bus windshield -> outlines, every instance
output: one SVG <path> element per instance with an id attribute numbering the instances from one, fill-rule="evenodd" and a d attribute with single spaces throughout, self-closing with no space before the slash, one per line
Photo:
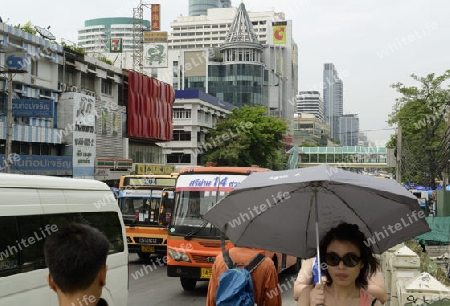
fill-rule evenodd
<path id="1" fill-rule="evenodd" d="M 173 235 L 185 235 L 195 230 L 198 237 L 218 237 L 221 233 L 208 222 L 201 217 L 208 212 L 215 204 L 231 192 L 247 175 L 209 174 L 186 174 L 179 176 L 177 183 L 176 191 L 177 197 L 175 210 L 171 220 L 169 232 Z"/>
<path id="2" fill-rule="evenodd" d="M 119 194 L 119 206 L 122 212 L 125 225 L 167 225 L 170 220 L 170 216 L 172 211 L 174 200 L 174 191 L 165 189 L 163 190 L 136 190 L 132 193 L 128 192 L 126 196 L 120 193 Z"/>

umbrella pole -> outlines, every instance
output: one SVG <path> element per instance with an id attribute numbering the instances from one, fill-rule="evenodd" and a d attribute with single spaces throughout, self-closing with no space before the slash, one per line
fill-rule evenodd
<path id="1" fill-rule="evenodd" d="M 317 194 L 318 190 L 317 189 L 317 184 L 314 189 L 314 195 L 315 215 L 315 225 L 316 235 L 317 259 L 317 266 L 318 278 L 319 284 L 322 284 L 321 273 L 321 263 L 319 245 L 319 222 L 318 224 L 319 217 L 318 213 Z"/>

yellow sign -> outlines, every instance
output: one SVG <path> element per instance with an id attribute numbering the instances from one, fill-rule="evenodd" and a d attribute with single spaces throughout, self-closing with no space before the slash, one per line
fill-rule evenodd
<path id="1" fill-rule="evenodd" d="M 173 165 L 153 164 L 136 164 L 135 168 L 136 174 L 159 174 L 157 175 L 164 174 L 170 174 L 175 172 L 175 166 Z"/>
<path id="2" fill-rule="evenodd" d="M 286 25 L 275 25 L 277 26 L 273 26 L 273 44 L 286 44 Z"/>
<path id="3" fill-rule="evenodd" d="M 146 43 L 168 42 L 168 32 L 156 31 L 146 31 L 144 32 L 143 33 L 143 42 Z"/>

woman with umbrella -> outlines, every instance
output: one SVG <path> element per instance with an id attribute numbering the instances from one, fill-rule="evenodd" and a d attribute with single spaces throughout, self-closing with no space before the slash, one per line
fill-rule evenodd
<path id="1" fill-rule="evenodd" d="M 327 281 L 325 285 L 318 284 L 314 288 L 310 286 L 304 289 L 300 295 L 298 305 L 309 305 L 313 306 L 320 305 L 343 305 L 347 306 L 356 305 L 362 306 L 379 305 L 383 305 L 379 301 L 367 294 L 365 290 L 368 284 L 368 279 L 375 274 L 379 266 L 379 262 L 373 255 L 372 249 L 364 243 L 366 238 L 356 225 L 341 223 L 337 227 L 333 228 L 322 238 L 319 248 L 320 256 L 327 265 Z"/>

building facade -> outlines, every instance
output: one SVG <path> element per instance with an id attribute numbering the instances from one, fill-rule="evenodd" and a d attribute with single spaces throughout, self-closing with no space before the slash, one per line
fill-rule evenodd
<path id="1" fill-rule="evenodd" d="M 359 145 L 359 133 L 360 135 L 359 126 L 359 120 L 358 115 L 354 114 L 346 114 L 339 117 L 339 121 L 338 126 L 339 127 L 338 134 L 339 139 L 342 146 L 355 146 Z"/>
<path id="2" fill-rule="evenodd" d="M 189 16 L 192 16 L 207 15 L 207 10 L 213 8 L 227 8 L 231 7 L 231 0 L 189 0 Z"/>
<path id="3" fill-rule="evenodd" d="M 178 166 L 198 165 L 202 165 L 202 157 L 205 152 L 212 148 L 215 142 L 207 141 L 208 130 L 214 127 L 218 120 L 226 117 L 234 106 L 226 102 L 196 89 L 192 90 L 177 90 L 175 94 L 176 98 L 173 107 L 173 112 L 174 116 L 173 123 L 173 136 L 172 141 L 160 144 L 163 149 L 166 164 Z M 216 141 L 216 145 L 223 145 L 223 144 Z"/>
<path id="4" fill-rule="evenodd" d="M 12 81 L 13 119 L 12 152 L 13 164 L 10 168 L 11 172 L 27 174 L 55 175 L 97 179 L 113 184 L 123 175 L 131 172 L 133 162 L 162 163 L 162 148 L 155 143 L 172 140 L 172 106 L 175 96 L 172 86 L 136 72 L 117 68 L 97 59 L 75 51 L 69 47 L 63 47 L 41 37 L 30 34 L 0 22 L 1 49 L 0 56 L 0 66 L 5 67 L 10 64 L 23 72 L 14 75 Z M 5 154 L 6 130 L 6 102 L 9 95 L 7 74 L 1 73 L 0 78 L 0 154 Z M 5 155 L 0 155 L 1 160 L 5 161 Z M 0 172 L 6 168 L 1 167 Z"/>
<path id="5" fill-rule="evenodd" d="M 122 39 L 122 49 L 124 52 L 133 50 L 134 46 L 133 36 L 134 24 L 133 18 L 127 17 L 112 17 L 110 18 L 101 18 L 86 20 L 84 27 L 78 30 L 78 46 L 82 47 L 88 54 L 109 52 L 111 45 L 111 39 Z M 150 30 L 150 20 L 143 20 L 142 30 Z"/>
<path id="6" fill-rule="evenodd" d="M 313 114 L 320 122 L 324 122 L 324 104 L 319 91 L 300 91 L 296 98 L 296 114 L 304 113 Z"/>
<path id="7" fill-rule="evenodd" d="M 339 139 L 338 133 L 338 128 L 339 118 L 343 113 L 343 84 L 335 68 L 334 64 L 330 63 L 325 63 L 323 73 L 323 89 L 324 111 L 325 123 L 330 126 L 330 136 L 334 139 Z"/>

